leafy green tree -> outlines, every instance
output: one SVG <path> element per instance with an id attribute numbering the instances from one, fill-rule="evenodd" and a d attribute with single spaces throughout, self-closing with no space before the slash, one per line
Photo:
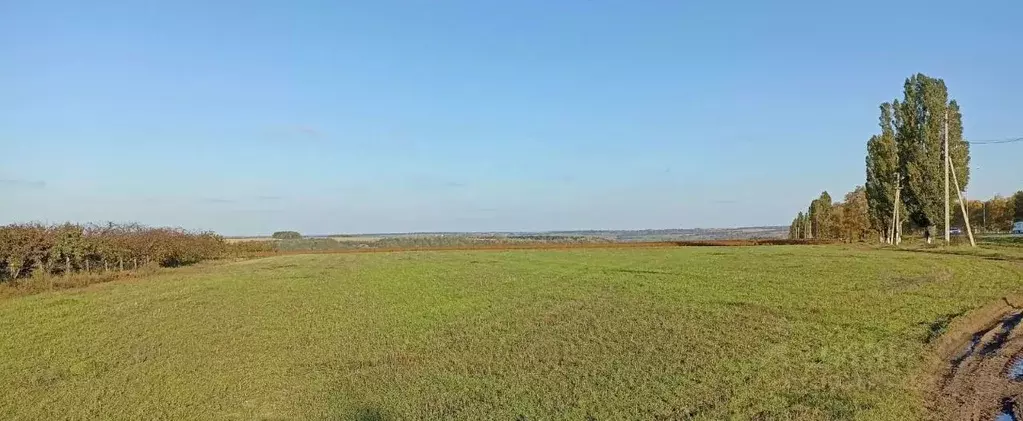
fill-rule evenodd
<path id="1" fill-rule="evenodd" d="M 845 241 L 849 241 L 844 230 L 845 222 L 845 204 L 841 202 L 836 203 L 833 203 L 828 213 L 828 218 L 825 227 L 825 238 L 832 239 L 837 239 Z"/>
<path id="2" fill-rule="evenodd" d="M 981 232 L 985 230 L 984 223 L 985 215 L 984 214 L 985 210 L 984 203 L 978 200 L 967 200 L 966 205 L 967 212 L 972 230 L 975 232 Z M 958 207 L 958 201 L 953 205 L 953 209 L 951 222 L 953 227 L 963 227 L 965 230 L 965 223 L 961 212 Z"/>
<path id="3" fill-rule="evenodd" d="M 789 239 L 807 239 L 807 228 L 808 224 L 806 214 L 805 216 L 803 212 L 799 212 L 792 222 L 789 228 Z"/>
<path id="4" fill-rule="evenodd" d="M 1010 230 L 1013 222 L 1012 220 L 1015 213 L 1013 207 L 1015 201 L 1011 198 L 997 195 L 985 202 L 987 226 L 988 230 L 998 232 L 1002 232 Z"/>
<path id="5" fill-rule="evenodd" d="M 949 151 L 950 159 L 954 167 L 961 192 L 965 192 L 971 175 L 970 166 L 970 145 L 963 135 L 962 114 L 957 101 L 953 99 L 949 101 L 948 105 L 949 145 Z M 954 190 L 956 187 L 953 181 L 950 181 L 950 203 L 958 203 L 958 196 Z"/>
<path id="6" fill-rule="evenodd" d="M 810 239 L 814 239 L 816 238 L 815 234 L 814 236 L 815 230 L 813 226 L 813 216 L 817 207 L 816 203 L 817 199 L 811 200 L 811 202 L 809 207 L 804 215 L 805 226 L 804 234 L 804 238 Z"/>
<path id="7" fill-rule="evenodd" d="M 1013 206 L 1014 208 L 1013 218 L 1013 222 L 1018 221 L 1023 221 L 1023 190 L 1016 192 L 1012 197 Z"/>
<path id="8" fill-rule="evenodd" d="M 882 134 L 872 136 L 867 145 L 865 195 L 870 226 L 875 231 L 887 242 L 892 242 L 891 232 L 895 195 L 898 183 L 899 171 L 899 161 L 898 152 L 893 125 L 893 103 L 883 103 L 880 107 L 881 114 L 879 124 Z"/>
<path id="9" fill-rule="evenodd" d="M 809 214 L 807 213 L 803 213 L 802 216 L 801 234 L 800 239 L 808 239 L 812 238 L 810 223 Z"/>
<path id="10" fill-rule="evenodd" d="M 984 202 L 979 200 L 967 200 L 967 210 L 970 222 L 975 231 L 986 231 L 986 208 Z"/>
<path id="11" fill-rule="evenodd" d="M 965 190 L 969 180 L 969 148 L 962 135 L 962 116 L 957 103 L 953 101 L 949 102 L 947 88 L 943 80 L 929 77 L 922 74 L 915 74 L 904 82 L 903 102 L 893 104 L 895 136 L 899 154 L 899 166 L 904 182 L 903 196 L 910 220 L 917 226 L 927 229 L 929 240 L 936 235 L 935 226 L 944 221 L 944 163 L 942 133 L 947 112 L 950 156 L 958 175 L 960 189 Z"/>
<path id="12" fill-rule="evenodd" d="M 871 224 L 869 214 L 869 205 L 867 199 L 866 191 L 864 186 L 857 186 L 853 191 L 846 194 L 842 209 L 843 213 L 841 230 L 843 238 L 850 242 L 865 241 L 869 237 L 871 230 Z"/>
<path id="13" fill-rule="evenodd" d="M 300 233 L 293 231 L 279 231 L 272 234 L 272 238 L 277 239 L 285 240 L 292 239 L 301 239 L 302 237 Z"/>
<path id="14" fill-rule="evenodd" d="M 817 239 L 824 239 L 831 238 L 832 231 L 830 227 L 832 200 L 827 191 L 823 191 L 819 198 L 812 201 L 810 206 L 809 215 L 811 231 L 811 237 Z"/>

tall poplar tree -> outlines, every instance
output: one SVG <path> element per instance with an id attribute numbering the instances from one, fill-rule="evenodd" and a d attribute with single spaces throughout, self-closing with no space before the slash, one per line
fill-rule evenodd
<path id="1" fill-rule="evenodd" d="M 830 215 L 832 204 L 832 200 L 827 191 L 823 191 L 819 198 L 812 201 L 810 206 L 809 215 L 812 238 L 819 239 L 824 239 L 829 238 L 830 231 Z"/>
<path id="2" fill-rule="evenodd" d="M 957 103 L 949 100 L 946 86 L 943 80 L 929 77 L 922 74 L 916 74 L 907 79 L 904 84 L 903 101 L 893 107 L 893 117 L 900 171 L 903 177 L 903 189 L 902 194 L 909 218 L 916 226 L 927 229 L 931 239 L 939 235 L 935 227 L 944 222 L 944 166 L 943 134 L 946 112 L 948 119 L 949 153 L 958 175 L 960 189 L 965 191 L 969 180 L 969 148 L 962 135 L 962 116 Z M 954 185 L 950 190 L 951 203 L 955 203 Z"/>
<path id="3" fill-rule="evenodd" d="M 893 125 L 893 103 L 883 103 L 880 107 L 881 115 L 879 121 L 881 134 L 872 136 L 867 144 L 865 192 L 868 206 L 868 212 L 871 228 L 881 236 L 887 242 L 891 242 L 891 227 L 894 209 L 895 193 L 897 188 L 899 173 L 899 157 Z"/>

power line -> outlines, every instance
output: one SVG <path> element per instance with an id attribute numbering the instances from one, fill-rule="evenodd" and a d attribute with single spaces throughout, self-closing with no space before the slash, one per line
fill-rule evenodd
<path id="1" fill-rule="evenodd" d="M 1018 137 L 1020 138 L 1015 138 L 995 140 L 989 140 L 969 141 L 966 142 L 972 145 L 995 144 L 1000 144 L 1020 142 L 1023 141 L 1023 137 Z"/>

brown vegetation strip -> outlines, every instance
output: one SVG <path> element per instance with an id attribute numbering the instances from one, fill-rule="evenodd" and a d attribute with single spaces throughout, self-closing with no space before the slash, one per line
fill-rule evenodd
<path id="1" fill-rule="evenodd" d="M 305 250 L 271 251 L 254 252 L 246 255 L 253 257 L 265 257 L 281 255 L 322 254 L 370 253 L 421 251 L 493 251 L 516 250 L 554 250 L 577 249 L 608 249 L 631 248 L 690 247 L 725 247 L 779 245 L 814 245 L 831 244 L 835 241 L 783 239 L 751 239 L 747 240 L 701 240 L 679 241 L 643 242 L 566 243 L 513 243 L 458 246 L 398 247 L 390 247 L 344 248 L 324 250 Z"/>

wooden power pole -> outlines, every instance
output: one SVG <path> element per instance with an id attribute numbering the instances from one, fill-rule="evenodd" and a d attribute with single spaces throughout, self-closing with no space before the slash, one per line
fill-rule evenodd
<path id="1" fill-rule="evenodd" d="M 894 196 L 892 216 L 888 239 L 890 244 L 898 245 L 900 242 L 900 235 L 901 223 L 899 220 L 899 210 L 901 186 L 901 175 L 897 172 L 895 173 L 897 183 Z"/>
<path id="2" fill-rule="evenodd" d="M 951 170 L 953 179 L 958 197 L 968 236 L 970 241 L 971 247 L 976 247 L 976 245 L 970 224 L 966 208 L 966 203 L 965 198 L 960 189 L 954 166 L 953 166 L 949 160 L 949 165 Z"/>
<path id="3" fill-rule="evenodd" d="M 948 132 L 948 114 L 946 109 L 944 116 L 943 125 L 943 143 L 944 165 L 944 236 L 946 245 L 950 245 L 950 226 L 949 193 L 949 176 L 950 162 L 949 155 Z"/>
<path id="4" fill-rule="evenodd" d="M 897 174 L 897 183 L 895 197 L 895 211 L 893 216 L 895 225 L 894 234 L 894 239 L 895 245 L 899 245 L 901 242 L 901 232 L 902 222 L 900 219 L 900 213 L 901 193 L 902 186 L 901 185 L 901 174 Z"/>
<path id="5" fill-rule="evenodd" d="M 886 234 L 885 242 L 889 244 L 895 244 L 896 222 L 896 216 L 898 209 L 897 202 L 893 202 L 893 207 L 891 220 Z M 894 198 L 897 200 L 898 194 L 896 191 Z"/>

